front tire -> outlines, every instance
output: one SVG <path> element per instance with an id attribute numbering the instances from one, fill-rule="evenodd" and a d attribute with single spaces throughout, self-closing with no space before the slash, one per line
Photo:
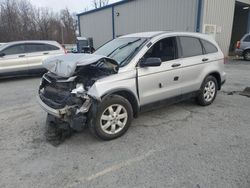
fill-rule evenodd
<path id="1" fill-rule="evenodd" d="M 216 97 L 218 89 L 218 83 L 216 78 L 212 76 L 209 76 L 205 78 L 201 87 L 200 92 L 197 98 L 197 101 L 199 105 L 203 106 L 207 106 L 211 104 L 212 104 Z"/>
<path id="2" fill-rule="evenodd" d="M 128 129 L 132 121 L 133 117 L 133 112 L 132 107 L 128 100 L 120 96 L 116 95 L 111 95 L 105 99 L 98 105 L 96 109 L 97 109 L 96 114 L 90 114 L 90 118 L 89 125 L 90 131 L 96 136 L 104 140 L 111 140 L 119 137 L 123 135 Z"/>

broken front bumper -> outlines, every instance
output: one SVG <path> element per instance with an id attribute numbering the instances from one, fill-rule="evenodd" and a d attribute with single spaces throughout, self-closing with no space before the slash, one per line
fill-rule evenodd
<path id="1" fill-rule="evenodd" d="M 92 102 L 90 98 L 87 98 L 83 104 L 80 108 L 78 108 L 75 106 L 66 106 L 63 108 L 59 109 L 55 109 L 49 106 L 44 102 L 43 101 L 40 96 L 37 96 L 37 100 L 43 110 L 44 110 L 50 115 L 54 117 L 49 119 L 54 119 L 54 123 L 61 122 L 60 124 L 64 124 L 65 126 L 65 123 L 71 128 L 77 131 L 81 131 L 85 128 L 87 120 L 87 113 L 89 110 L 91 106 Z M 57 126 L 60 127 L 60 125 Z"/>
<path id="2" fill-rule="evenodd" d="M 86 99 L 83 105 L 78 109 L 74 106 L 67 106 L 63 108 L 59 109 L 55 109 L 49 106 L 45 103 L 44 103 L 40 97 L 41 96 L 37 96 L 37 100 L 40 105 L 44 111 L 45 110 L 48 113 L 58 118 L 62 118 L 63 116 L 68 115 L 68 116 L 72 115 L 72 110 L 74 110 L 76 114 L 73 115 L 75 115 L 81 113 L 83 114 L 88 112 L 90 108 L 91 104 L 91 100 L 90 98 Z"/>
<path id="3" fill-rule="evenodd" d="M 49 106 L 42 101 L 40 97 L 41 96 L 37 96 L 37 100 L 42 109 L 48 113 L 49 114 L 54 116 L 58 118 L 60 118 L 64 115 L 67 114 L 68 109 L 69 111 L 68 107 L 67 107 L 60 109 L 54 109 Z"/>

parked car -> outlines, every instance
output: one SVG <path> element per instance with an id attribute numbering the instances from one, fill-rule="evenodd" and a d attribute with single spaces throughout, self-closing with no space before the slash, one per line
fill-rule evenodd
<path id="1" fill-rule="evenodd" d="M 47 58 L 52 56 L 65 54 L 65 52 L 61 45 L 55 41 L 20 41 L 14 42 L 7 43 L 0 47 L 0 77 L 10 77 L 18 75 L 28 75 L 32 73 L 40 72 L 41 70 L 45 70 L 42 65 L 42 61 Z"/>
<path id="2" fill-rule="evenodd" d="M 71 129 L 81 131 L 87 124 L 93 134 L 105 140 L 113 139 L 121 136 L 128 130 L 133 118 L 146 109 L 180 101 L 193 97 L 195 97 L 200 105 L 205 106 L 210 105 L 215 100 L 218 89 L 220 90 L 226 79 L 226 74 L 224 71 L 224 56 L 218 45 L 213 39 L 206 35 L 196 33 L 176 32 L 148 32 L 142 33 L 132 34 L 120 37 L 109 42 L 100 48 L 93 54 L 74 54 L 51 58 L 44 61 L 44 66 L 50 71 L 43 76 L 39 90 L 38 100 L 41 106 L 48 114 L 48 122 L 63 128 L 68 127 Z"/>
<path id="3" fill-rule="evenodd" d="M 5 44 L 7 43 L 0 43 L 0 47 L 1 46 Z"/>
<path id="4" fill-rule="evenodd" d="M 236 55 L 241 56 L 246 60 L 250 61 L 250 33 L 246 34 L 245 34 L 240 41 L 237 42 L 235 52 Z"/>

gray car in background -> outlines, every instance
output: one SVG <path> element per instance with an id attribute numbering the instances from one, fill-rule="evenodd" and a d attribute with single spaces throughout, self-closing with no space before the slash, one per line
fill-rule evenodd
<path id="1" fill-rule="evenodd" d="M 250 61 L 250 33 L 246 34 L 245 34 L 240 41 L 238 41 L 236 46 L 235 53 L 236 55 L 241 56 L 246 60 Z"/>

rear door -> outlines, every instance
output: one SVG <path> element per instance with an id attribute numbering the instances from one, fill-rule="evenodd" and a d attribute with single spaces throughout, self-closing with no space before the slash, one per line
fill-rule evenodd
<path id="1" fill-rule="evenodd" d="M 182 56 L 181 63 L 181 76 L 180 80 L 181 84 L 181 93 L 184 94 L 199 90 L 203 78 L 202 77 L 202 73 L 206 66 L 206 62 L 207 64 L 209 60 L 203 53 L 204 53 L 203 47 L 199 38 L 194 37 L 190 36 L 180 36 L 178 41 L 182 52 L 181 55 Z"/>
<path id="2" fill-rule="evenodd" d="M 181 95 L 180 88 L 180 84 L 179 80 L 180 76 L 180 69 L 177 67 L 180 66 L 178 57 L 176 41 L 176 37 L 168 37 L 170 38 L 165 38 L 155 43 L 148 51 L 143 58 L 147 58 L 152 57 L 161 58 L 162 62 L 161 66 L 157 67 L 138 67 L 138 78 L 139 96 L 141 105 L 145 105 L 150 103 L 159 101 L 176 96 Z"/>
<path id="3" fill-rule="evenodd" d="M 24 72 L 28 70 L 28 65 L 26 56 L 25 52 L 25 48 L 24 44 L 17 44 L 7 47 L 0 52 L 1 54 L 5 54 L 1 57 L 0 58 L 0 73 L 3 74 L 9 73 L 11 72 L 15 73 L 16 72 Z"/>
<path id="4" fill-rule="evenodd" d="M 26 43 L 25 49 L 27 54 L 27 61 L 29 65 L 30 70 L 42 69 L 42 61 L 47 58 L 54 55 L 63 54 L 63 50 L 62 50 L 58 47 L 51 44 L 43 43 Z"/>

